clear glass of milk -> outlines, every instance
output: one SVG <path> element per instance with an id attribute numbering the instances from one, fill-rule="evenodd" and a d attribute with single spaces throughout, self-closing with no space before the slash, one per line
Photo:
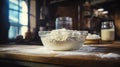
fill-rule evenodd
<path id="1" fill-rule="evenodd" d="M 114 41 L 115 37 L 115 30 L 113 21 L 104 21 L 103 23 L 102 21 L 101 30 L 101 40 L 104 41 Z"/>

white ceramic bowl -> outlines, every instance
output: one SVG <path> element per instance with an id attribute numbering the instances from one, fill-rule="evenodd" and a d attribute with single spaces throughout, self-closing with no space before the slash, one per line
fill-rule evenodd
<path id="1" fill-rule="evenodd" d="M 61 32 L 58 33 L 57 37 L 56 35 L 48 35 L 52 32 L 50 31 L 39 31 L 39 35 L 44 46 L 49 49 L 52 50 L 72 50 L 79 49 L 84 43 L 86 36 L 88 32 L 86 31 L 73 31 L 72 29 L 72 33 L 73 32 L 71 36 L 66 38 L 65 40 L 61 38 L 63 38 L 67 37 L 63 35 L 63 36 L 58 34 L 61 33 Z M 76 32 L 78 33 L 75 33 Z M 55 38 L 57 39 L 54 39 Z"/>

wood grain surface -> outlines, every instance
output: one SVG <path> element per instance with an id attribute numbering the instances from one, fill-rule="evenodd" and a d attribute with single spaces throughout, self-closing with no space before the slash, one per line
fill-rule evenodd
<path id="1" fill-rule="evenodd" d="M 97 56 L 96 55 L 101 53 L 101 54 L 114 53 L 118 55 L 120 55 L 120 42 L 115 42 L 111 44 L 102 44 L 96 45 L 98 44 L 91 45 L 87 45 L 88 48 L 88 46 L 96 49 L 87 52 L 85 51 L 82 52 L 97 54 L 95 55 L 91 55 L 92 54 L 88 55 L 74 54 L 70 55 L 72 54 L 66 54 L 66 55 L 55 52 L 49 53 L 41 53 L 37 52 L 39 53 L 21 52 L 18 50 L 32 49 L 30 50 L 34 49 L 38 49 L 38 47 L 40 48 L 44 46 L 34 45 L 0 45 L 0 58 L 3 59 L 11 60 L 22 61 L 31 62 L 38 63 L 53 64 L 57 65 L 61 65 L 69 67 L 71 66 L 76 67 L 81 67 L 79 66 L 84 67 L 120 67 L 120 57 L 110 57 L 112 58 L 103 57 L 105 58 Z M 72 53 L 74 52 L 72 51 L 67 51 L 69 53 L 73 52 Z M 42 49 L 41 52 L 43 52 Z M 78 53 L 80 53 L 79 51 Z"/>

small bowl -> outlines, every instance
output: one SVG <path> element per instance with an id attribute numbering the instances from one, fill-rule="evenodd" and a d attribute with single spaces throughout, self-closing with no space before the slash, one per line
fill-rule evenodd
<path id="1" fill-rule="evenodd" d="M 88 32 L 86 31 L 77 31 L 71 30 L 72 33 L 71 36 L 68 37 L 60 34 L 61 32 L 62 34 L 62 31 L 57 34 L 59 35 L 53 34 L 55 35 L 50 35 L 51 31 L 39 31 L 39 35 L 43 44 L 43 46 L 44 46 L 49 49 L 52 50 L 72 50 L 79 49 L 84 43 L 86 36 Z"/>

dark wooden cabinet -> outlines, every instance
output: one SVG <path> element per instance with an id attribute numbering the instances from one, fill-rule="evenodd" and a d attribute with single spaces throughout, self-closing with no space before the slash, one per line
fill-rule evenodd
<path id="1" fill-rule="evenodd" d="M 73 24 L 72 25 L 74 30 L 88 30 L 87 26 L 88 26 L 89 23 L 87 22 L 89 21 L 91 16 L 93 13 L 93 9 L 103 8 L 108 11 L 109 11 L 109 14 L 114 17 L 116 28 L 116 39 L 118 40 L 120 39 L 119 30 L 120 29 L 119 26 L 120 28 L 119 23 L 119 18 L 118 20 L 119 14 L 119 8 L 120 10 L 118 0 L 77 0 L 73 1 L 69 0 L 48 0 L 50 1 L 46 0 L 47 1 L 43 0 L 36 0 L 36 25 L 37 31 L 39 30 L 40 26 L 45 27 L 47 28 L 44 30 L 50 30 L 55 29 L 55 21 L 57 17 L 65 16 L 72 17 Z M 43 21 L 43 18 L 41 21 L 40 17 L 41 17 L 40 9 L 43 8 L 44 6 L 44 8 L 43 12 L 47 14 L 46 16 L 45 14 L 46 18 L 45 16 Z M 90 7 L 89 5 L 89 7 L 84 6 L 85 2 L 89 2 Z M 90 14 L 87 16 L 85 16 L 85 12 L 86 13 Z"/>
<path id="2" fill-rule="evenodd" d="M 37 27 L 43 26 L 48 27 L 54 29 L 55 29 L 55 21 L 57 17 L 72 17 L 73 25 L 73 29 L 76 29 L 77 31 L 78 27 L 78 7 L 79 1 L 78 0 L 74 1 L 66 0 L 55 0 L 45 1 L 45 2 L 42 0 L 38 2 L 42 2 L 44 4 L 40 5 L 40 4 L 41 3 L 37 4 L 37 10 L 36 8 L 38 16 L 37 17 L 37 23 L 35 23 L 39 26 Z M 44 9 L 42 12 L 41 14 L 40 12 L 42 11 L 40 11 L 43 7 Z M 44 18 L 42 19 L 39 18 L 44 15 Z M 46 28 L 48 29 L 46 30 L 52 30 L 50 29 Z M 43 20 L 44 20 L 44 22 L 40 21 Z M 44 14 L 45 12 L 47 15 Z M 43 13 L 43 15 L 41 15 L 42 13 Z M 48 26 L 49 25 L 51 26 Z"/>

